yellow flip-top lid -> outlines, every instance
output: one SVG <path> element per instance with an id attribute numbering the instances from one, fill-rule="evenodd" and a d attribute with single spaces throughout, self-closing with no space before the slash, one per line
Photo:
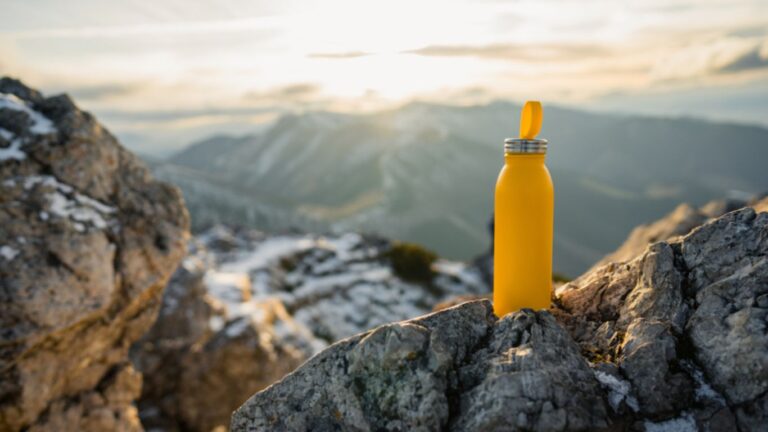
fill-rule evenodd
<path id="1" fill-rule="evenodd" d="M 543 110 L 540 101 L 527 101 L 521 110 L 520 127 L 520 138 L 526 140 L 531 140 L 536 138 L 541 129 L 543 118 Z"/>

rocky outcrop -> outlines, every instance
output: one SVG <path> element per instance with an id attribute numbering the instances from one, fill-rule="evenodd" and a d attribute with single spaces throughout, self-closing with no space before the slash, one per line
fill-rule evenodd
<path id="1" fill-rule="evenodd" d="M 252 302 L 241 300 L 238 304 L 245 310 L 236 310 L 209 293 L 205 280 L 206 272 L 212 267 L 211 256 L 200 241 L 190 243 L 190 252 L 172 278 L 164 294 L 162 307 L 158 319 L 153 327 L 131 351 L 135 366 L 144 374 L 144 386 L 139 405 L 141 420 L 145 428 L 153 430 L 175 430 L 208 431 L 228 426 L 231 412 L 253 393 L 268 386 L 295 368 L 316 351 L 311 334 L 292 319 L 279 300 Z M 225 249 L 230 247 L 219 243 L 220 238 L 211 239 L 211 244 Z"/>
<path id="2" fill-rule="evenodd" d="M 133 349 L 132 356 L 146 383 L 139 406 L 142 422 L 148 428 L 210 431 L 212 427 L 228 425 L 230 414 L 252 394 L 280 379 L 305 360 L 331 343 L 388 322 L 411 318 L 425 313 L 441 301 L 460 293 L 483 292 L 487 290 L 477 272 L 461 263 L 439 260 L 430 268 L 413 245 L 395 257 L 399 266 L 393 265 L 396 245 L 384 239 L 350 233 L 338 236 L 297 234 L 267 235 L 254 230 L 216 226 L 199 234 L 191 244 L 189 254 L 172 279 L 164 295 L 163 306 L 154 328 Z M 417 281 L 403 278 L 415 275 L 423 277 Z"/>
<path id="3" fill-rule="evenodd" d="M 683 237 L 653 244 L 630 261 L 605 265 L 558 289 L 555 308 L 545 312 L 519 311 L 496 320 L 487 301 L 470 302 L 417 319 L 384 326 L 336 343 L 276 384 L 253 396 L 233 415 L 232 430 L 524 430 L 545 431 L 568 430 L 762 430 L 768 422 L 768 334 L 765 329 L 768 312 L 768 214 L 745 208 L 707 222 Z"/>
<path id="4" fill-rule="evenodd" d="M 687 234 L 693 229 L 701 225 L 708 220 L 719 217 L 727 213 L 746 206 L 754 208 L 756 212 L 768 211 L 768 197 L 759 195 L 749 200 L 731 199 L 721 199 L 711 201 L 699 208 L 686 203 L 681 204 L 670 213 L 657 221 L 646 225 L 641 225 L 635 228 L 621 246 L 615 251 L 607 255 L 593 266 L 592 270 L 611 262 L 624 262 L 632 259 L 644 251 L 646 247 L 656 242 Z"/>
<path id="5" fill-rule="evenodd" d="M 286 431 L 309 430 L 494 430 L 511 424 L 523 429 L 555 430 L 568 424 L 585 429 L 607 426 L 607 408 L 600 395 L 600 385 L 574 342 L 547 312 L 535 313 L 527 311 L 496 320 L 489 301 L 481 300 L 467 303 L 410 321 L 386 325 L 340 342 L 317 356 L 282 381 L 250 399 L 233 416 L 232 430 L 265 430 Z"/>
<path id="6" fill-rule="evenodd" d="M 141 377 L 127 361 L 128 347 L 150 327 L 159 308 L 162 289 L 184 253 L 189 220 L 178 189 L 153 180 L 142 163 L 124 148 L 89 114 L 79 110 L 67 96 L 46 97 L 13 79 L 0 79 L 0 328 L 0 430 L 141 430 L 133 403 L 141 389 Z"/>

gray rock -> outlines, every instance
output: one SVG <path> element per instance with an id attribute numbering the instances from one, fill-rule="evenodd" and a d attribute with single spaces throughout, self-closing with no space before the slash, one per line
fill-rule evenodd
<path id="1" fill-rule="evenodd" d="M 160 296 L 168 279 L 185 252 L 189 219 L 178 189 L 153 180 L 145 166 L 87 113 L 79 110 L 66 95 L 46 98 L 17 81 L 5 78 L 0 79 L 0 329 L 0 430 L 134 430 L 141 429 L 131 402 L 140 389 L 140 376 L 125 365 L 129 346 L 151 326 L 160 304 Z"/>
<path id="2" fill-rule="evenodd" d="M 628 430 L 763 430 L 768 422 L 768 333 L 766 327 L 768 280 L 768 215 L 746 207 L 705 223 L 683 237 L 655 243 L 629 261 L 601 266 L 557 290 L 556 307 L 547 312 L 520 311 L 496 320 L 487 301 L 469 302 L 414 320 L 388 325 L 334 344 L 278 383 L 255 395 L 233 414 L 232 431 L 282 430 Z"/>
<path id="3" fill-rule="evenodd" d="M 768 311 L 760 301 L 768 290 L 768 215 L 746 208 L 725 215 L 702 225 L 684 237 L 654 244 L 636 258 L 624 264 L 609 264 L 579 278 L 560 290 L 558 300 L 564 311 L 558 315 L 585 352 L 595 362 L 607 362 L 617 365 L 621 373 L 632 385 L 631 389 L 639 404 L 633 415 L 652 419 L 669 419 L 690 413 L 701 429 L 715 430 L 713 424 L 728 424 L 735 429 L 735 421 L 742 430 L 756 430 L 753 426 L 768 423 L 763 397 L 768 389 L 768 335 L 765 330 Z"/>
<path id="4" fill-rule="evenodd" d="M 549 313 L 526 310 L 503 317 L 493 326 L 486 346 L 474 353 L 467 364 L 459 369 L 460 381 L 456 390 L 459 394 L 459 407 L 450 429 L 464 431 L 538 430 L 543 431 L 576 430 L 591 430 L 608 426 L 608 411 L 602 395 L 602 390 L 587 362 L 581 355 L 578 346 Z"/>
<path id="5" fill-rule="evenodd" d="M 251 398 L 233 416 L 232 430 L 412 430 L 421 431 L 444 430 L 505 430 L 513 424 L 522 429 L 565 430 L 566 426 L 582 430 L 606 426 L 607 412 L 600 394 L 600 388 L 586 361 L 581 358 L 578 347 L 548 313 L 524 311 L 496 321 L 489 301 L 481 300 L 464 304 L 413 320 L 384 326 L 335 344 L 280 382 Z"/>
<path id="6" fill-rule="evenodd" d="M 595 270 L 599 267 L 611 262 L 619 263 L 628 261 L 640 254 L 650 245 L 656 242 L 669 240 L 677 236 L 686 235 L 694 229 L 707 221 L 746 206 L 752 207 L 756 212 L 768 211 L 768 198 L 762 195 L 758 195 L 748 201 L 737 199 L 720 199 L 711 201 L 698 208 L 686 203 L 681 204 L 666 216 L 652 223 L 636 227 L 622 245 L 615 251 L 609 254 L 596 263 L 591 270 Z"/>
<path id="7" fill-rule="evenodd" d="M 273 430 L 277 431 L 324 430 L 410 430 L 419 431 L 438 430 L 448 424 L 452 403 L 458 402 L 452 394 L 459 381 L 457 372 L 477 346 L 483 343 L 495 319 L 489 301 L 468 303 L 414 320 L 384 326 L 339 342 L 317 355 L 281 381 L 249 399 L 233 416 L 232 430 Z"/>

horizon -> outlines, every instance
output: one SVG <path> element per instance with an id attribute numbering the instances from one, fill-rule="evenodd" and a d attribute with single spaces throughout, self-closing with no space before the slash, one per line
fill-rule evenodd
<path id="1" fill-rule="evenodd" d="M 179 3 L 161 0 L 150 5 L 135 1 L 106 5 L 92 0 L 74 9 L 46 0 L 5 5 L 9 19 L 0 24 L 0 74 L 17 77 L 48 94 L 66 92 L 99 118 L 131 148 L 142 150 L 181 146 L 219 132 L 241 134 L 263 127 L 283 113 L 319 110 L 348 113 L 373 112 L 399 107 L 415 100 L 451 105 L 483 104 L 494 100 L 541 100 L 547 105 L 598 112 L 659 117 L 690 117 L 719 122 L 768 125 L 768 24 L 760 0 L 651 2 L 628 5 L 602 1 L 588 3 L 511 1 L 398 3 L 385 5 L 351 1 L 258 3 L 244 1 Z"/>

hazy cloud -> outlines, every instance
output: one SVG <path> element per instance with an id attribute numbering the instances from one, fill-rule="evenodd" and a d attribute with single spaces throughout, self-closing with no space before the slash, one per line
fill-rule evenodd
<path id="1" fill-rule="evenodd" d="M 255 90 L 247 92 L 243 98 L 253 101 L 276 103 L 295 102 L 301 102 L 313 99 L 320 93 L 321 87 L 313 83 L 298 83 L 264 90 Z"/>
<path id="2" fill-rule="evenodd" d="M 345 59 L 362 57 L 367 56 L 372 54 L 372 53 L 361 51 L 349 51 L 345 52 L 335 52 L 315 53 L 311 53 L 306 56 L 310 58 L 331 59 Z"/>
<path id="3" fill-rule="evenodd" d="M 80 100 L 97 101 L 116 96 L 125 96 L 137 93 L 142 88 L 137 84 L 129 84 L 109 83 L 111 84 L 93 85 L 63 88 L 63 91 L 71 95 L 76 99 Z"/>
<path id="4" fill-rule="evenodd" d="M 252 17 L 246 18 L 190 22 L 167 22 L 104 26 L 94 26 L 51 28 L 39 28 L 6 32 L 3 34 L 16 39 L 36 39 L 120 38 L 141 36 L 184 35 L 238 32 L 249 32 L 275 29 L 278 21 L 275 17 Z"/>
<path id="5" fill-rule="evenodd" d="M 747 71 L 768 68 L 768 44 L 764 44 L 763 46 L 757 46 L 735 58 L 728 63 L 720 67 L 717 72 L 727 73 Z"/>
<path id="6" fill-rule="evenodd" d="M 610 51 L 604 46 L 589 44 L 513 44 L 502 43 L 498 44 L 478 45 L 429 45 L 418 49 L 406 51 L 408 53 L 426 56 L 445 57 L 472 57 L 489 59 L 508 60 L 543 61 L 578 59 L 586 57 L 599 57 L 609 55 Z"/>

